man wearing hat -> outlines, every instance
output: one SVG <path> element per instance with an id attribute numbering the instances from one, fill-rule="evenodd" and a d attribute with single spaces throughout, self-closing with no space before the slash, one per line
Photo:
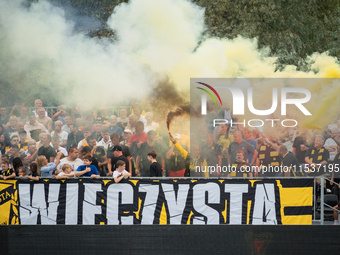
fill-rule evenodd
<path id="1" fill-rule="evenodd" d="M 113 175 L 113 171 L 116 170 L 117 166 L 117 162 L 118 160 L 122 160 L 124 161 L 126 165 L 126 169 L 125 170 L 129 171 L 130 168 L 129 165 L 130 164 L 128 159 L 123 155 L 122 151 L 122 147 L 120 145 L 116 145 L 112 148 L 113 154 L 114 157 L 111 160 L 111 171 L 109 168 L 109 173 L 111 177 Z M 130 174 L 132 174 L 131 171 Z"/>

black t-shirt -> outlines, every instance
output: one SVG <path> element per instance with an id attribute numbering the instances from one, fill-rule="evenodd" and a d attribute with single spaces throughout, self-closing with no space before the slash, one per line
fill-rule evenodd
<path id="1" fill-rule="evenodd" d="M 93 154 L 93 158 L 96 159 L 97 163 L 97 165 L 96 166 L 101 176 L 105 176 L 104 170 L 103 167 L 99 167 L 98 164 L 98 162 L 102 162 L 101 163 L 104 161 L 103 157 L 107 155 L 106 154 L 103 148 L 101 147 L 97 147 Z"/>
<path id="2" fill-rule="evenodd" d="M 306 143 L 306 138 L 302 137 L 303 136 L 300 136 L 296 137 L 293 144 L 293 148 L 296 148 L 296 154 L 295 152 L 296 157 L 301 165 L 305 163 L 305 159 L 306 151 L 302 151 L 301 149 L 301 145 L 309 146 Z"/>
<path id="3" fill-rule="evenodd" d="M 98 160 L 94 157 L 92 157 L 92 161 L 91 165 L 94 165 L 97 169 L 99 172 Z"/>
<path id="4" fill-rule="evenodd" d="M 317 164 L 321 163 L 323 161 L 329 161 L 329 151 L 323 146 L 318 150 L 314 147 L 307 150 L 305 157 L 308 157 L 309 159 L 312 163 Z M 322 174 L 325 171 L 321 170 L 318 172 L 316 171 L 307 173 L 310 176 L 318 176 Z M 315 168 L 317 169 L 317 165 Z"/>
<path id="5" fill-rule="evenodd" d="M 50 146 L 49 145 L 46 149 L 44 146 L 41 146 L 38 151 L 38 156 L 44 155 L 48 161 L 50 161 L 50 157 L 56 157 L 57 154 L 54 148 Z"/>
<path id="6" fill-rule="evenodd" d="M 117 166 L 116 165 L 117 161 L 120 160 L 124 161 L 126 165 L 125 169 L 129 172 L 129 164 L 130 164 L 128 159 L 123 155 L 120 155 L 122 156 L 112 158 L 111 161 L 112 168 L 112 172 L 116 170 Z"/>
<path id="7" fill-rule="evenodd" d="M 259 145 L 258 148 L 258 157 L 260 161 L 260 165 L 267 166 L 265 167 L 272 166 L 279 166 L 280 164 L 280 159 L 277 151 L 274 149 L 269 145 Z"/>
<path id="8" fill-rule="evenodd" d="M 157 162 L 153 162 L 150 166 L 150 177 L 161 177 L 162 175 L 162 169 L 161 165 Z"/>
<path id="9" fill-rule="evenodd" d="M 209 147 L 207 143 L 202 149 L 202 154 L 206 160 L 208 166 L 216 166 L 216 164 L 219 164 L 219 156 L 223 155 L 222 154 L 222 151 L 220 145 L 214 143 Z"/>
<path id="10" fill-rule="evenodd" d="M 151 152 L 149 151 L 154 151 L 158 154 L 156 155 L 161 155 L 161 147 L 159 144 L 155 143 L 151 146 L 147 143 L 149 142 L 145 142 L 143 143 L 142 143 L 139 149 L 138 154 L 140 156 L 141 160 L 141 164 L 144 171 L 147 176 L 151 175 L 150 168 L 151 163 L 148 161 L 147 157 L 147 153 Z"/>
<path id="11" fill-rule="evenodd" d="M 34 177 L 39 176 L 37 172 L 32 172 L 31 171 L 30 176 Z"/>
<path id="12" fill-rule="evenodd" d="M 300 164 L 298 160 L 292 152 L 288 152 L 287 154 L 283 156 L 282 163 L 282 165 L 289 168 L 290 170 L 291 175 L 296 176 L 303 176 L 304 174 L 302 170 L 301 172 L 299 166 Z"/>

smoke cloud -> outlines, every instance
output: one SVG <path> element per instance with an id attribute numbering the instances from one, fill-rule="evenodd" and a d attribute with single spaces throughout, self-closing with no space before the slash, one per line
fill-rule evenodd
<path id="1" fill-rule="evenodd" d="M 108 21 L 108 26 L 115 31 L 117 40 L 90 38 L 83 33 L 75 31 L 75 23 L 66 18 L 64 10 L 46 1 L 38 1 L 27 8 L 21 0 L 0 0 L 0 83 L 16 88 L 18 93 L 28 94 L 33 90 L 49 91 L 50 96 L 48 100 L 57 99 L 61 103 L 77 105 L 85 109 L 96 107 L 115 105 L 132 98 L 145 99 L 153 98 L 152 106 L 160 105 L 162 110 L 176 108 L 179 99 L 163 96 L 157 97 L 154 91 L 168 91 L 165 87 L 175 90 L 174 95 L 181 95 L 181 104 L 185 104 L 189 99 L 189 86 L 191 77 L 218 78 L 224 77 L 279 78 L 336 78 L 340 76 L 340 67 L 338 61 L 324 53 L 316 53 L 306 59 L 310 70 L 306 72 L 299 71 L 293 66 L 286 66 L 284 70 L 277 70 L 275 63 L 276 58 L 271 56 L 269 49 L 258 49 L 256 39 L 249 39 L 238 37 L 232 40 L 202 37 L 205 30 L 204 19 L 204 9 L 186 0 L 132 0 L 117 6 Z M 308 88 L 318 99 L 306 105 L 315 118 L 305 125 L 317 124 L 318 121 L 328 121 L 336 116 L 339 103 L 338 95 L 340 91 L 338 82 L 330 79 L 327 84 L 306 84 L 297 86 Z M 261 87 L 254 87 L 254 92 L 260 102 L 266 102 L 271 96 L 272 83 L 267 85 L 265 89 Z"/>

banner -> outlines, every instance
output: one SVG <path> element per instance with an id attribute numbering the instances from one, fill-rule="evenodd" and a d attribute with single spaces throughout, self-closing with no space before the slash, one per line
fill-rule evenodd
<path id="1" fill-rule="evenodd" d="M 38 181 L 32 181 L 25 179 L 6 181 L 0 181 L 0 225 L 19 224 L 68 224 L 100 225 L 137 224 L 297 224 L 312 224 L 313 188 L 313 179 L 250 180 L 240 179 L 217 179 L 213 180 L 201 179 L 130 179 L 115 183 L 113 179 L 89 179 L 84 178 L 63 180 L 49 179 L 42 179 Z"/>

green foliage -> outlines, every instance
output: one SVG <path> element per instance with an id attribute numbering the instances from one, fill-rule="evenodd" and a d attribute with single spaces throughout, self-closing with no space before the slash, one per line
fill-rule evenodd
<path id="1" fill-rule="evenodd" d="M 323 52 L 327 51 L 334 56 L 339 57 L 340 49 L 337 41 L 339 36 L 340 14 L 339 10 L 340 2 L 335 0 L 238 0 L 193 0 L 199 5 L 206 8 L 205 16 L 208 29 L 207 34 L 218 37 L 232 39 L 239 35 L 249 38 L 258 38 L 258 45 L 260 48 L 265 47 L 270 47 L 272 54 L 279 57 L 278 62 L 282 66 L 289 64 L 293 64 L 299 67 L 303 66 L 303 59 L 315 52 Z"/>

